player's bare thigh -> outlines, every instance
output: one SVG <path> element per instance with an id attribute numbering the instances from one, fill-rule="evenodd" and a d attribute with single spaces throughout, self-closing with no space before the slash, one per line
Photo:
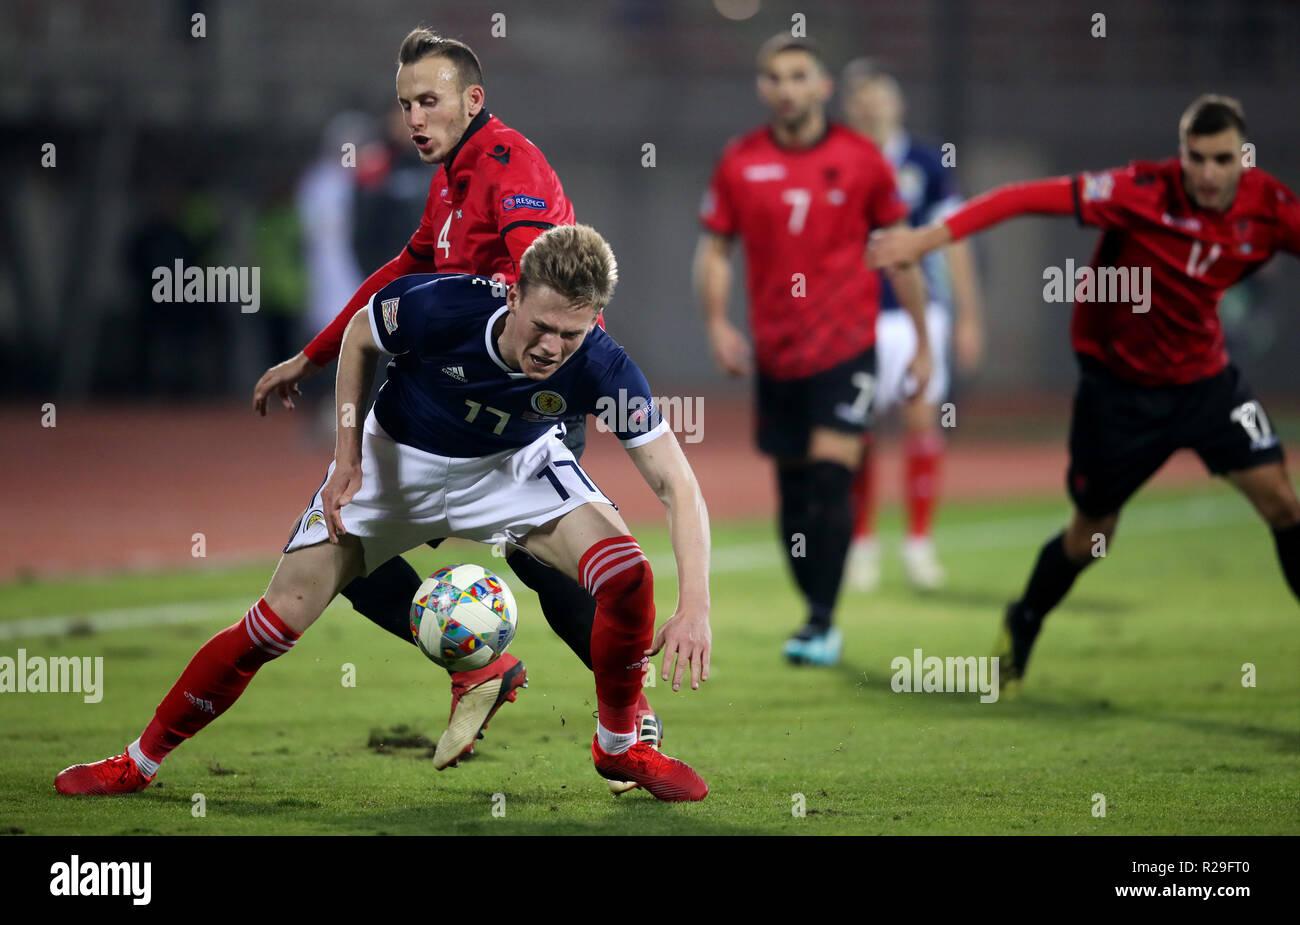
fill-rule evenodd
<path id="1" fill-rule="evenodd" d="M 1282 462 L 1273 462 L 1227 473 L 1226 478 L 1242 492 L 1273 529 L 1282 529 L 1300 522 L 1300 501 Z"/>
<path id="2" fill-rule="evenodd" d="M 524 537 L 522 544 L 527 551 L 542 562 L 556 568 L 575 580 L 579 580 L 578 564 L 582 556 L 592 545 L 606 539 L 629 535 L 630 531 L 620 515 L 612 505 L 590 501 L 548 523 L 536 528 Z"/>
<path id="3" fill-rule="evenodd" d="M 808 462 L 826 461 L 838 463 L 855 471 L 860 463 L 863 446 L 863 439 L 860 433 L 845 432 L 823 427 L 816 427 L 811 430 L 808 453 Z"/>
<path id="4" fill-rule="evenodd" d="M 355 536 L 343 535 L 337 545 L 325 542 L 297 549 L 282 556 L 265 594 L 265 599 L 275 613 L 295 632 L 302 633 L 316 620 L 341 589 L 362 573 L 364 558 L 360 540 Z"/>

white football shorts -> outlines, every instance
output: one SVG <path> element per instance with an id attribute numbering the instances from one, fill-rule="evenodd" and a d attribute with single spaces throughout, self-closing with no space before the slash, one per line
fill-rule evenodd
<path id="1" fill-rule="evenodd" d="M 348 533 L 359 538 L 364 550 L 366 575 L 393 557 L 436 538 L 457 537 L 488 543 L 515 543 L 532 530 L 584 504 L 613 504 L 585 473 L 562 440 L 563 428 L 557 425 L 527 446 L 482 457 L 442 457 L 395 441 L 379 426 L 372 411 L 366 418 L 362 440 L 362 486 L 350 502 L 341 508 L 341 518 Z M 285 548 L 285 552 L 329 541 L 319 488 Z M 331 462 L 321 489 L 335 468 Z"/>
<path id="2" fill-rule="evenodd" d="M 914 388 L 906 371 L 916 352 L 916 333 L 910 315 L 903 309 L 879 312 L 876 328 L 877 383 L 872 409 L 873 417 L 878 417 L 895 405 L 902 404 L 910 397 Z M 948 313 L 942 306 L 932 303 L 926 310 L 927 331 L 934 368 L 924 395 L 927 403 L 938 405 L 946 398 L 949 382 L 949 340 L 950 322 Z"/>

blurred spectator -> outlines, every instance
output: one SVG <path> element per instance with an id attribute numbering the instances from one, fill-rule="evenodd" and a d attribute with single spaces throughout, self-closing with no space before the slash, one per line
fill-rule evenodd
<path id="1" fill-rule="evenodd" d="M 174 181 L 166 181 L 152 192 L 149 209 L 128 238 L 124 254 L 138 334 L 131 375 L 134 391 L 162 397 L 199 394 L 217 389 L 223 381 L 219 360 L 224 356 L 227 330 L 222 306 L 182 302 L 156 302 L 153 297 L 156 268 L 165 268 L 170 272 L 178 259 L 184 267 L 207 266 L 217 239 L 218 219 L 216 204 L 209 192 Z"/>
<path id="2" fill-rule="evenodd" d="M 260 267 L 261 298 L 260 315 L 264 328 L 263 356 L 258 359 L 270 365 L 297 350 L 307 291 L 307 284 L 303 256 L 303 234 L 290 183 L 281 183 L 274 188 L 256 216 L 254 235 L 254 263 Z"/>
<path id="3" fill-rule="evenodd" d="M 422 218 L 433 170 L 421 161 L 410 139 L 401 110 L 393 107 L 385 121 L 386 137 L 366 147 L 358 159 L 353 242 L 362 273 L 369 273 L 391 260 L 394 254 L 400 253 Z"/>
<path id="4" fill-rule="evenodd" d="M 356 168 L 344 164 L 355 164 L 358 153 L 375 138 L 373 121 L 364 114 L 348 111 L 334 115 L 324 130 L 318 156 L 301 178 L 297 191 L 297 209 L 303 234 L 307 287 L 306 337 L 310 337 L 332 320 L 360 285 L 364 277 L 353 249 L 353 233 Z"/>

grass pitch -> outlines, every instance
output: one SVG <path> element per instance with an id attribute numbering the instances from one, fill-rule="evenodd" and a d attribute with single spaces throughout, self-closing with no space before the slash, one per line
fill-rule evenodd
<path id="1" fill-rule="evenodd" d="M 675 694 L 662 683 L 648 692 L 666 724 L 665 750 L 692 763 L 712 787 L 703 804 L 667 805 L 637 791 L 615 800 L 590 766 L 594 697 L 590 676 L 547 628 L 532 596 L 515 584 L 523 615 L 513 651 L 528 662 L 532 686 L 495 718 L 477 757 L 443 773 L 433 771 L 427 743 L 441 732 L 449 698 L 445 675 L 421 656 L 337 602 L 288 656 L 264 667 L 237 706 L 167 760 L 155 784 L 142 794 L 114 799 L 59 797 L 51 779 L 65 765 L 116 754 L 137 734 L 193 652 L 211 633 L 237 620 L 265 586 L 273 563 L 222 570 L 0 585 L 0 656 L 103 656 L 104 699 L 91 705 L 78 694 L 0 693 L 0 832 L 19 834 L 903 833 L 1300 834 L 1294 772 L 1300 745 L 1300 643 L 1296 604 L 1281 578 L 1270 536 L 1243 500 L 1222 485 L 1192 493 L 1146 493 L 1126 511 L 1108 559 L 1087 572 L 1045 626 L 1021 697 L 982 705 L 977 694 L 895 693 L 890 685 L 893 657 L 988 655 L 1004 602 L 1021 590 L 1039 546 L 1065 520 L 1064 500 L 948 505 L 936 537 L 951 579 L 945 592 L 921 597 L 906 590 L 888 553 L 884 588 L 872 595 L 845 593 L 839 618 L 846 635 L 845 660 L 835 669 L 793 668 L 780 662 L 780 645 L 801 615 L 769 521 L 714 525 L 713 677 L 700 691 Z M 656 565 L 659 620 L 669 616 L 676 595 L 665 530 L 637 530 Z M 457 544 L 413 557 L 422 572 L 453 560 L 502 565 L 481 547 Z M 889 552 L 899 526 L 885 517 L 882 527 Z M 1255 687 L 1242 686 L 1244 664 L 1255 665 Z M 1094 816 L 1095 794 L 1105 795 L 1106 816 Z M 355 667 L 356 687 L 343 686 L 346 665 Z"/>

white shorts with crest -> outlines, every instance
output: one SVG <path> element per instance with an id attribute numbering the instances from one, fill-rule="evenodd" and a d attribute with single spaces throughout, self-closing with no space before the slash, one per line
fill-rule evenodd
<path id="1" fill-rule="evenodd" d="M 393 557 L 436 538 L 455 537 L 493 544 L 517 542 L 522 536 L 586 503 L 612 503 L 582 469 L 563 441 L 563 428 L 557 425 L 527 446 L 482 457 L 442 457 L 395 441 L 379 426 L 372 411 L 366 418 L 362 440 L 362 485 L 352 501 L 340 509 L 346 532 L 359 538 L 364 550 L 366 575 Z M 319 488 L 283 551 L 287 552 L 328 541 Z M 335 467 L 331 461 L 322 488 Z"/>

